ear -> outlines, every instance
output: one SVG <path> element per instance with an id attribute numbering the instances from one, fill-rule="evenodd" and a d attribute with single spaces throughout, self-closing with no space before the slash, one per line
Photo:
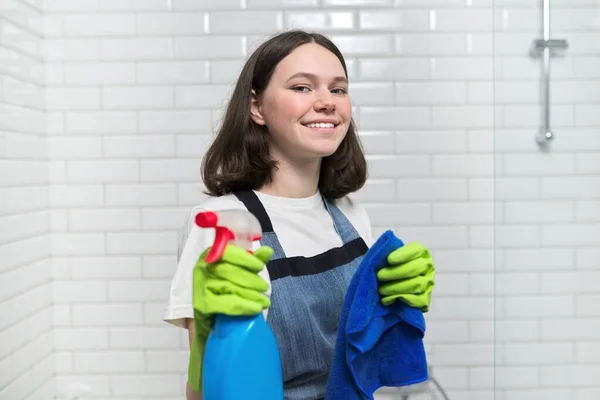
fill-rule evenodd
<path id="1" fill-rule="evenodd" d="M 261 109 L 260 103 L 257 95 L 256 94 L 255 90 L 252 90 L 252 94 L 250 108 L 250 115 L 253 121 L 258 125 L 265 125 L 266 123 L 262 114 Z"/>

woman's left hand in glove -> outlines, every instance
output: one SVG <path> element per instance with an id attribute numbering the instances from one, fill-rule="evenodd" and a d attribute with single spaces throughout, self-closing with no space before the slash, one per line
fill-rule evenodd
<path id="1" fill-rule="evenodd" d="M 432 292 L 435 282 L 435 268 L 429 251 L 421 244 L 416 242 L 412 242 L 401 247 L 390 253 L 387 258 L 388 266 L 378 270 L 377 277 L 380 284 L 378 292 L 381 296 L 381 302 L 385 307 L 393 303 L 398 299 L 413 307 L 418 308 L 425 312 L 429 310 Z"/>

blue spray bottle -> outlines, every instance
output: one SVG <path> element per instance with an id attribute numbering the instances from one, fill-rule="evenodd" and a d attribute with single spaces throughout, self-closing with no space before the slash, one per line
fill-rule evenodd
<path id="1" fill-rule="evenodd" d="M 249 317 L 239 316 L 216 315 L 214 323 L 206 343 L 203 362 L 203 400 L 238 400 L 242 399 L 283 400 L 283 384 L 281 360 L 275 336 L 261 313 L 257 315 Z M 202 228 L 216 228 L 215 241 L 206 259 L 207 263 L 217 261 L 222 255 L 228 243 L 250 250 L 253 241 L 261 239 L 262 230 L 259 222 L 253 214 L 244 210 L 223 210 L 215 212 L 202 212 L 196 215 L 196 224 Z"/>

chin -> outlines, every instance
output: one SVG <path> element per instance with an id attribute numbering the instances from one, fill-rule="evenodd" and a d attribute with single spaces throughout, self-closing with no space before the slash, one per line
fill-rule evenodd
<path id="1" fill-rule="evenodd" d="M 313 151 L 312 151 L 317 157 L 322 158 L 330 156 L 336 152 L 338 148 L 338 146 L 334 147 L 327 148 L 313 149 Z"/>
<path id="2" fill-rule="evenodd" d="M 302 153 L 303 153 L 311 159 L 318 158 L 322 158 L 330 156 L 335 153 L 338 149 L 342 141 L 334 140 L 322 140 L 309 143 L 304 143 L 303 149 Z"/>

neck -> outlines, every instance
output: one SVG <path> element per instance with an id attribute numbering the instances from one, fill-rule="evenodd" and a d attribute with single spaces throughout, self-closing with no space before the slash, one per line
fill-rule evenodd
<path id="1" fill-rule="evenodd" d="M 259 190 L 260 192 L 275 196 L 291 198 L 304 198 L 312 196 L 317 192 L 319 180 L 321 160 L 319 159 L 304 163 L 295 163 L 288 161 L 278 161 L 278 167 L 272 171 L 272 181 L 264 185 Z"/>

